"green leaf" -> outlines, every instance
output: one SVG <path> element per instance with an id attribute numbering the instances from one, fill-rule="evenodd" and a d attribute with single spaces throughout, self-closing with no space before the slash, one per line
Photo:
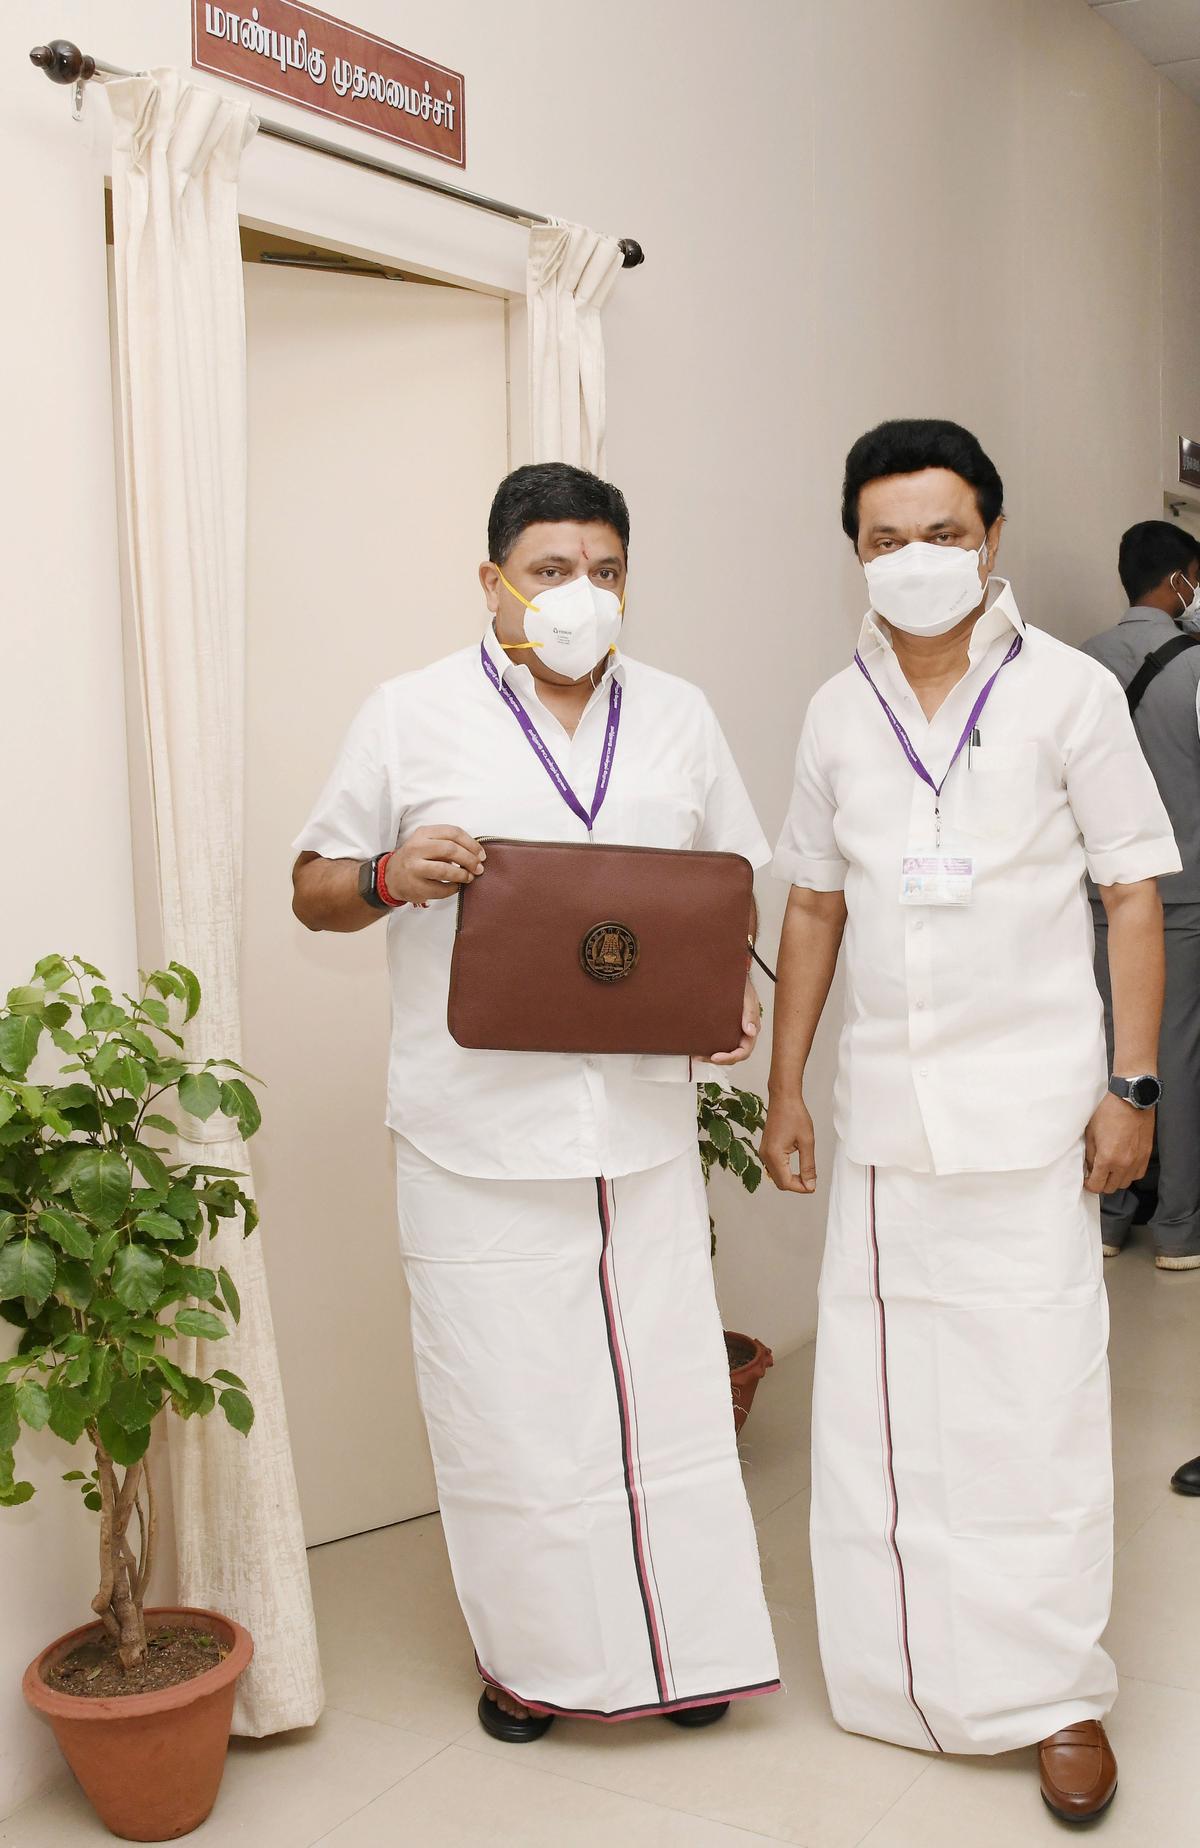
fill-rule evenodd
<path id="1" fill-rule="evenodd" d="M 18 1222 L 14 1214 L 8 1211 L 0 1211 L 0 1245 L 4 1244 L 16 1231 Z"/>
<path id="2" fill-rule="evenodd" d="M 34 1495 L 34 1485 L 26 1480 L 14 1481 L 6 1481 L 6 1474 L 11 1474 L 11 1465 L 8 1472 L 0 1471 L 0 1506 L 12 1507 L 28 1502 Z"/>
<path id="3" fill-rule="evenodd" d="M 126 1010 L 109 1000 L 101 1000 L 90 1003 L 82 1008 L 81 1012 L 83 1020 L 88 1030 L 99 1033 L 108 1032 L 128 1021 L 129 1016 Z"/>
<path id="4" fill-rule="evenodd" d="M 715 1115 L 709 1128 L 709 1137 L 716 1149 L 721 1153 L 727 1153 L 733 1140 L 732 1132 L 728 1123 L 723 1117 Z"/>
<path id="5" fill-rule="evenodd" d="M 114 1229 L 105 1232 L 98 1238 L 94 1247 L 90 1263 L 92 1277 L 99 1279 L 107 1269 L 120 1242 L 120 1233 Z"/>
<path id="6" fill-rule="evenodd" d="M 120 1156 L 114 1152 L 88 1149 L 74 1163 L 71 1178 L 71 1194 L 79 1210 L 100 1226 L 111 1226 L 128 1206 L 133 1188 L 129 1170 Z"/>
<path id="7" fill-rule="evenodd" d="M 199 1202 L 191 1186 L 184 1182 L 176 1182 L 171 1188 L 164 1203 L 165 1209 L 175 1218 L 187 1224 L 193 1224 L 199 1219 L 201 1211 Z"/>
<path id="8" fill-rule="evenodd" d="M 103 1074 L 103 1082 L 107 1088 L 127 1091 L 134 1097 L 143 1097 L 148 1087 L 147 1074 L 140 1062 L 131 1056 L 121 1055 L 109 1061 Z"/>
<path id="9" fill-rule="evenodd" d="M 743 1177 L 743 1185 L 748 1193 L 754 1194 L 761 1182 L 763 1177 L 763 1169 L 756 1163 L 751 1163 Z"/>
<path id="10" fill-rule="evenodd" d="M 60 1001 L 47 1004 L 42 1011 L 42 1017 L 45 1023 L 53 1029 L 60 1030 L 65 1027 L 71 1016 L 71 1008 L 67 1003 Z"/>
<path id="11" fill-rule="evenodd" d="M 78 1218 L 60 1208 L 47 1208 L 38 1214 L 37 1223 L 41 1231 L 45 1233 L 70 1257 L 88 1259 L 92 1256 L 94 1245 L 93 1236 Z"/>
<path id="12" fill-rule="evenodd" d="M 84 1083 L 75 1083 L 69 1085 L 52 1088 L 48 1094 L 48 1101 L 59 1110 L 66 1110 L 95 1105 L 96 1097 L 93 1087 Z"/>
<path id="13" fill-rule="evenodd" d="M 90 1491 L 83 1495 L 83 1502 L 85 1507 L 94 1512 L 100 1513 L 103 1506 L 100 1494 L 95 1491 Z"/>
<path id="14" fill-rule="evenodd" d="M 25 985 L 12 988 L 7 994 L 7 1006 L 13 1013 L 25 1015 L 41 1013 L 46 1001 L 45 991 L 41 986 Z"/>
<path id="15" fill-rule="evenodd" d="M 86 1389 L 86 1402 L 92 1409 L 106 1403 L 113 1363 L 113 1349 L 105 1344 L 94 1349 L 90 1371 Z"/>
<path id="16" fill-rule="evenodd" d="M 152 1306 L 162 1287 L 163 1265 L 161 1257 L 141 1246 L 131 1245 L 123 1248 L 118 1254 L 113 1265 L 112 1286 L 115 1294 L 126 1307 L 137 1312 L 145 1311 Z"/>
<path id="17" fill-rule="evenodd" d="M 241 1315 L 240 1297 L 233 1280 L 226 1268 L 222 1266 L 219 1271 L 219 1277 L 222 1294 L 226 1305 L 235 1323 L 240 1323 Z"/>
<path id="18" fill-rule="evenodd" d="M 0 1066 L 14 1077 L 23 1078 L 36 1053 L 42 1030 L 42 1022 L 34 1016 L 11 1015 L 0 1020 Z"/>
<path id="19" fill-rule="evenodd" d="M 44 1387 L 37 1381 L 26 1379 L 16 1385 L 16 1403 L 19 1414 L 26 1425 L 33 1430 L 43 1429 L 49 1420 L 51 1408 L 48 1395 Z"/>
<path id="20" fill-rule="evenodd" d="M 734 1137 L 729 1150 L 728 1163 L 734 1174 L 740 1177 L 745 1173 L 749 1160 L 749 1154 L 744 1144 Z"/>
<path id="21" fill-rule="evenodd" d="M 228 1389 L 220 1394 L 220 1405 L 230 1425 L 243 1434 L 247 1434 L 254 1423 L 254 1412 L 250 1401 L 244 1392 L 237 1389 Z"/>
<path id="22" fill-rule="evenodd" d="M 118 1098 L 103 1107 L 103 1114 L 106 1121 L 114 1126 L 122 1126 L 132 1123 L 138 1114 L 139 1104 L 133 1096 Z"/>
<path id="23" fill-rule="evenodd" d="M 245 1391 L 245 1382 L 234 1373 L 226 1369 L 216 1369 L 212 1378 Z"/>
<path id="24" fill-rule="evenodd" d="M 17 1110 L 17 1100 L 12 1094 L 6 1091 L 0 1090 L 0 1126 L 9 1121 Z"/>
<path id="25" fill-rule="evenodd" d="M 176 975 L 161 971 L 156 971 L 144 978 L 147 987 L 155 989 L 159 994 L 176 998 L 184 998 L 186 993 L 183 983 Z"/>
<path id="26" fill-rule="evenodd" d="M 247 1139 L 253 1136 L 261 1124 L 261 1113 L 257 1100 L 247 1084 L 242 1079 L 233 1079 L 221 1083 L 222 1110 L 225 1115 L 236 1118 L 242 1136 Z"/>
<path id="27" fill-rule="evenodd" d="M 159 1049 L 146 1033 L 133 1026 L 124 1026 L 119 1031 L 119 1038 L 144 1058 L 156 1062 L 159 1055 Z"/>
<path id="28" fill-rule="evenodd" d="M 90 977 L 101 982 L 104 980 L 103 972 L 90 963 L 78 956 L 69 959 L 77 964 L 82 971 Z"/>
<path id="29" fill-rule="evenodd" d="M 126 1152 L 129 1159 L 148 1186 L 165 1198 L 172 1185 L 172 1179 L 160 1156 L 153 1150 L 140 1143 L 126 1144 Z"/>
<path id="30" fill-rule="evenodd" d="M 0 1248 L 0 1299 L 20 1298 L 39 1310 L 53 1290 L 57 1266 L 52 1247 L 27 1234 L 24 1238 L 11 1239 Z"/>
<path id="31" fill-rule="evenodd" d="M 106 1411 L 126 1432 L 135 1432 L 150 1424 L 160 1408 L 162 1396 L 139 1381 L 120 1376 L 114 1380 Z"/>
<path id="32" fill-rule="evenodd" d="M 20 1426 L 15 1387 L 12 1383 L 0 1384 L 0 1452 L 11 1452 L 19 1437 Z"/>
<path id="33" fill-rule="evenodd" d="M 56 952 L 45 956 L 35 965 L 34 974 L 47 988 L 55 990 L 63 986 L 70 977 L 70 970 L 64 958 Z"/>
<path id="34" fill-rule="evenodd" d="M 165 1003 L 151 997 L 144 997 L 140 1004 L 142 1011 L 159 1026 L 166 1026 L 170 1018 L 169 1010 Z"/>
<path id="35" fill-rule="evenodd" d="M 107 1407 L 99 1411 L 96 1422 L 102 1444 L 114 1461 L 123 1467 L 127 1467 L 137 1462 L 144 1456 L 149 1445 L 151 1430 L 150 1423 L 130 1431 L 124 1428 Z"/>
<path id="36" fill-rule="evenodd" d="M 158 1240 L 167 1241 L 178 1240 L 184 1236 L 184 1231 L 177 1219 L 167 1213 L 158 1211 L 147 1211 L 139 1214 L 135 1222 L 137 1229 Z"/>
<path id="37" fill-rule="evenodd" d="M 86 1309 L 91 1302 L 95 1287 L 87 1264 L 69 1259 L 58 1261 L 56 1279 L 53 1293 L 56 1299 L 76 1309 Z"/>
<path id="38" fill-rule="evenodd" d="M 197 1119 L 205 1120 L 217 1110 L 221 1103 L 221 1086 L 210 1072 L 188 1073 L 179 1080 L 178 1093 L 181 1106 Z"/>
<path id="39" fill-rule="evenodd" d="M 172 961 L 169 968 L 179 979 L 183 987 L 186 1001 L 185 1021 L 189 1021 L 196 1015 L 201 1003 L 201 985 L 194 972 L 178 961 Z"/>
<path id="40" fill-rule="evenodd" d="M 143 1119 L 143 1125 L 173 1136 L 178 1134 L 178 1126 L 172 1121 L 164 1116 L 154 1113 L 149 1113 Z"/>
<path id="41" fill-rule="evenodd" d="M 186 1396 L 191 1376 L 187 1375 L 161 1352 L 154 1355 L 154 1364 L 160 1376 L 171 1391 Z"/>
<path id="42" fill-rule="evenodd" d="M 217 1315 L 205 1310 L 187 1308 L 180 1311 L 175 1320 L 174 1329 L 178 1335 L 210 1340 L 226 1338 L 228 1331 Z"/>
<path id="43" fill-rule="evenodd" d="M 184 1270 L 188 1288 L 188 1294 L 210 1303 L 216 1298 L 218 1291 L 218 1278 L 212 1270 L 196 1265 L 190 1265 Z"/>
<path id="44" fill-rule="evenodd" d="M 71 1470 L 63 1474 L 61 1479 L 65 1482 L 80 1481 L 85 1481 L 90 1479 L 80 1470 Z"/>

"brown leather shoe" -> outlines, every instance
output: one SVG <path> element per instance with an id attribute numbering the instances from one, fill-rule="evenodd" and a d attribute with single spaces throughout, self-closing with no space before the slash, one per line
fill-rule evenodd
<path id="1" fill-rule="evenodd" d="M 1099 1721 L 1089 1720 L 1064 1728 L 1039 1744 L 1038 1753 L 1042 1796 L 1050 1810 L 1063 1821 L 1077 1823 L 1090 1821 L 1104 1812 L 1112 1801 L 1117 1787 L 1117 1763 L 1103 1726 Z"/>

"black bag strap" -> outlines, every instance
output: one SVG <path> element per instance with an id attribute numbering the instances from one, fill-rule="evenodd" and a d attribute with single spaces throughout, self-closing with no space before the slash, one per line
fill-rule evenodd
<path id="1" fill-rule="evenodd" d="M 1148 654 L 1126 689 L 1129 711 L 1132 716 L 1151 682 L 1172 660 L 1191 647 L 1200 646 L 1200 636 L 1183 633 L 1176 636 L 1162 646 Z"/>

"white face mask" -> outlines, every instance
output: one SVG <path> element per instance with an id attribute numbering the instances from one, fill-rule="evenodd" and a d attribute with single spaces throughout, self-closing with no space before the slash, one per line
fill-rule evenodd
<path id="1" fill-rule="evenodd" d="M 524 628 L 528 643 L 544 666 L 572 681 L 582 680 L 613 649 L 620 631 L 625 602 L 609 589 L 593 585 L 586 574 L 539 592 L 535 603 L 528 601 L 500 574 L 502 582 L 525 607 Z"/>
<path id="2" fill-rule="evenodd" d="M 1176 619 L 1180 627 L 1189 633 L 1200 633 L 1200 584 L 1194 587 L 1190 583 L 1183 572 L 1176 574 L 1180 580 L 1177 585 L 1173 575 L 1171 587 L 1183 602 L 1184 606 Z"/>
<path id="3" fill-rule="evenodd" d="M 980 604 L 984 591 L 978 568 L 987 546 L 986 538 L 977 551 L 916 541 L 866 562 L 863 567 L 872 608 L 892 626 L 914 636 L 937 636 L 949 631 Z"/>

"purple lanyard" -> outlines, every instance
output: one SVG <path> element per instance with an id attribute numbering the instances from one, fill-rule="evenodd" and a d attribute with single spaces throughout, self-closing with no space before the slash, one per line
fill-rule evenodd
<path id="1" fill-rule="evenodd" d="M 608 720 L 595 791 L 590 811 L 585 810 L 521 702 L 502 679 L 487 653 L 485 643 L 481 643 L 481 661 L 485 672 L 517 721 L 525 736 L 563 800 L 584 824 L 590 837 L 598 814 L 606 797 L 613 767 L 621 714 L 622 693 L 620 684 L 614 675 L 610 687 Z"/>
<path id="2" fill-rule="evenodd" d="M 912 768 L 934 793 L 936 805 L 940 805 L 940 795 L 955 764 L 971 738 L 1000 673 L 1022 650 L 1022 637 L 1018 633 L 1001 663 L 990 677 L 977 698 L 941 781 L 936 783 L 917 753 L 905 729 L 874 681 L 859 652 L 855 652 L 854 661 L 875 694 Z"/>

